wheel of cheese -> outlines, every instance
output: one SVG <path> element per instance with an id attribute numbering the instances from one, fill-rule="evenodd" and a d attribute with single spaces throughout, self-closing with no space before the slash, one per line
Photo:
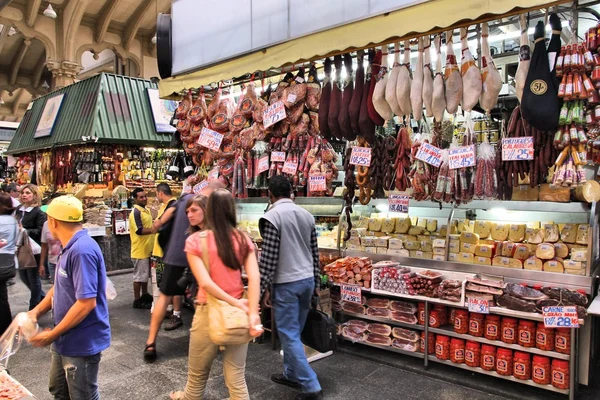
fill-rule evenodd
<path id="1" fill-rule="evenodd" d="M 588 181 L 582 185 L 577 186 L 577 187 L 574 191 L 574 196 L 578 201 L 590 203 L 600 201 L 600 185 L 597 181 L 591 180 L 593 181 Z"/>
<path id="2" fill-rule="evenodd" d="M 536 251 L 535 256 L 542 260 L 550 260 L 554 258 L 556 254 L 554 245 L 551 243 L 543 243 L 538 245 Z"/>
<path id="3" fill-rule="evenodd" d="M 565 258 L 568 256 L 569 252 L 568 246 L 561 242 L 556 242 L 558 243 L 554 243 L 556 257 Z"/>

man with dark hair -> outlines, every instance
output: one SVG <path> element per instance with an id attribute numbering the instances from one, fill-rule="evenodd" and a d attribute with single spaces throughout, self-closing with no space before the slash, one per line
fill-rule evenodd
<path id="1" fill-rule="evenodd" d="M 153 298 L 148 292 L 148 283 L 150 272 L 150 257 L 152 253 L 154 245 L 154 238 L 156 230 L 153 226 L 153 222 L 151 212 L 146 208 L 147 202 L 147 197 L 145 191 L 141 188 L 137 188 L 132 191 L 132 196 L 134 203 L 133 209 L 129 216 L 129 224 L 131 243 L 131 257 L 134 269 L 133 274 L 133 285 L 134 297 L 133 308 L 144 309 L 151 309 Z"/>
<path id="2" fill-rule="evenodd" d="M 6 192 L 9 193 L 12 199 L 13 207 L 17 209 L 20 205 L 19 196 L 20 192 L 19 188 L 17 184 L 13 182 L 13 183 L 8 184 L 6 187 Z"/>
<path id="3" fill-rule="evenodd" d="M 308 363 L 300 336 L 305 324 L 310 309 L 312 296 L 320 282 L 320 269 L 317 240 L 314 218 L 309 212 L 298 206 L 291 201 L 292 187 L 287 178 L 280 175 L 272 178 L 269 183 L 269 191 L 271 206 L 269 210 L 259 221 L 259 227 L 263 241 L 259 265 L 261 276 L 261 292 L 264 302 L 268 304 L 272 295 L 272 305 L 279 337 L 281 341 L 284 355 L 284 374 L 272 374 L 271 378 L 274 382 L 302 390 L 296 400 L 313 399 L 322 399 L 323 395 L 317 376 Z"/>

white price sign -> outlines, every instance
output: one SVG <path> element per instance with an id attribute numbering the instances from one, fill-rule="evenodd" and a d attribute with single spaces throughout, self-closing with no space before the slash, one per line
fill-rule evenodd
<path id="1" fill-rule="evenodd" d="M 209 173 L 207 178 L 208 182 L 211 182 L 217 180 L 219 176 L 220 171 L 220 167 L 219 166 L 215 166 Z"/>
<path id="2" fill-rule="evenodd" d="M 390 194 L 388 200 L 389 207 L 389 212 L 395 212 L 408 213 L 410 196 L 407 194 Z"/>
<path id="3" fill-rule="evenodd" d="M 263 124 L 265 129 L 286 118 L 286 114 L 284 105 L 282 101 L 277 101 L 266 109 L 263 114 Z"/>
<path id="4" fill-rule="evenodd" d="M 489 314 L 489 300 L 479 299 L 469 297 L 468 300 L 468 308 L 469 312 L 472 312 L 485 314 Z"/>
<path id="5" fill-rule="evenodd" d="M 449 160 L 449 168 L 452 169 L 466 168 L 467 167 L 475 166 L 475 145 L 471 145 L 467 146 L 461 146 L 456 148 L 452 148 L 448 150 Z"/>
<path id="6" fill-rule="evenodd" d="M 200 194 L 202 190 L 203 190 L 208 186 L 208 182 L 207 180 L 203 180 L 203 181 L 193 186 L 193 193 L 196 194 Z"/>
<path id="7" fill-rule="evenodd" d="M 530 137 L 502 138 L 502 160 L 505 161 L 534 160 L 534 142 L 533 137 L 529 136 Z"/>
<path id="8" fill-rule="evenodd" d="M 285 162 L 286 158 L 286 153 L 284 152 L 278 151 L 275 151 L 271 152 L 271 162 Z"/>
<path id="9" fill-rule="evenodd" d="M 324 175 L 315 175 L 309 177 L 309 191 L 314 192 L 322 191 L 326 191 L 327 189 L 326 183 L 326 179 Z"/>
<path id="10" fill-rule="evenodd" d="M 296 94 L 290 93 L 287 97 L 287 102 L 294 104 L 297 98 Z"/>
<path id="11" fill-rule="evenodd" d="M 287 174 L 293 175 L 296 173 L 298 166 L 297 162 L 293 161 L 286 161 L 282 169 L 282 173 Z"/>
<path id="12" fill-rule="evenodd" d="M 224 135 L 205 127 L 202 130 L 200 135 L 197 141 L 198 145 L 202 146 L 215 151 L 219 151 Z"/>
<path id="13" fill-rule="evenodd" d="M 428 143 L 424 143 L 420 145 L 420 146 L 418 151 L 416 155 L 416 159 L 420 160 L 428 164 L 438 167 L 442 164 L 442 150 Z"/>
<path id="14" fill-rule="evenodd" d="M 545 328 L 579 328 L 579 318 L 576 306 L 547 306 L 542 308 Z"/>
<path id="15" fill-rule="evenodd" d="M 371 148 L 365 147 L 354 147 L 353 146 L 349 163 L 352 165 L 365 166 L 370 166 L 372 156 L 371 152 Z"/>
<path id="16" fill-rule="evenodd" d="M 355 303 L 362 304 L 362 294 L 361 287 L 356 285 L 344 284 L 343 283 L 340 285 L 341 289 L 341 300 L 343 301 Z"/>
<path id="17" fill-rule="evenodd" d="M 260 174 L 263 172 L 267 171 L 269 168 L 269 157 L 266 153 L 265 155 L 261 156 L 258 162 L 258 166 L 257 171 L 258 169 L 258 174 Z"/>

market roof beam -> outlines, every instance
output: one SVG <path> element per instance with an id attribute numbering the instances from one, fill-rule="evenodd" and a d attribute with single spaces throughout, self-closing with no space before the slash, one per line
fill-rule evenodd
<path id="1" fill-rule="evenodd" d="M 7 37 L 10 30 L 10 26 L 6 25 L 3 25 L 2 29 L 0 32 L 0 52 L 2 51 L 3 45 L 4 47 L 6 37 Z"/>
<path id="2" fill-rule="evenodd" d="M 14 98 L 11 109 L 12 110 L 12 114 L 16 116 L 20 105 L 23 100 L 24 95 L 26 91 L 25 89 L 20 89 L 18 93 Z"/>
<path id="3" fill-rule="evenodd" d="M 13 86 L 16 82 L 19 71 L 24 58 L 31 43 L 31 39 L 25 37 L 11 63 L 12 67 L 11 69 L 9 83 Z"/>
<path id="4" fill-rule="evenodd" d="M 109 0 L 103 7 L 100 15 L 98 19 L 96 31 L 96 43 L 102 43 L 107 32 L 112 19 L 112 17 L 117 8 L 118 0 Z"/>
<path id="5" fill-rule="evenodd" d="M 123 42 L 123 47 L 127 50 L 129 50 L 132 44 L 134 39 L 137 34 L 140 27 L 142 21 L 147 12 L 150 11 L 154 2 L 153 0 L 144 0 L 138 7 L 133 14 L 128 20 L 126 26 Z"/>
<path id="6" fill-rule="evenodd" d="M 64 10 L 64 22 L 66 29 L 64 29 L 65 36 L 65 60 L 71 61 L 75 61 L 75 42 L 78 35 L 77 35 L 85 10 L 89 4 L 89 0 L 69 0 Z"/>
<path id="7" fill-rule="evenodd" d="M 37 89 L 40 85 L 43 72 L 46 65 L 46 55 L 44 52 L 41 57 L 39 59 L 37 63 L 34 71 L 33 74 L 32 86 Z"/>
<path id="8" fill-rule="evenodd" d="M 33 27 L 39 14 L 40 7 L 42 2 L 42 0 L 29 0 L 27 4 L 26 22 L 27 26 L 32 27 Z"/>

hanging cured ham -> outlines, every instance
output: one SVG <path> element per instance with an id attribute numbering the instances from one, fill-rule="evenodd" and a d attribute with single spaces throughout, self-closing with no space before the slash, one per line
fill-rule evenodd
<path id="1" fill-rule="evenodd" d="M 353 95 L 353 87 L 352 64 L 352 57 L 349 53 L 344 56 L 344 68 L 346 75 L 343 87 L 342 96 L 342 103 L 339 112 L 338 120 L 341 132 L 343 137 L 348 140 L 354 140 L 356 136 L 352 129 L 350 118 L 350 107 Z"/>
<path id="2" fill-rule="evenodd" d="M 370 63 L 367 70 L 363 93 L 362 93 L 360 113 L 359 119 L 360 135 L 371 144 L 375 142 L 375 125 L 371 119 L 369 115 L 369 89 L 371 86 L 372 72 L 372 66 Z M 375 56 L 370 50 L 369 55 L 370 62 L 372 59 L 371 55 Z"/>
<path id="3" fill-rule="evenodd" d="M 414 117 L 418 121 L 422 119 L 423 113 L 423 81 L 424 77 L 423 70 L 423 39 L 419 37 L 418 42 L 418 51 L 417 64 L 413 75 L 413 79 L 410 93 L 411 105 Z"/>
<path id="4" fill-rule="evenodd" d="M 337 139 L 341 139 L 342 135 L 339 124 L 339 111 L 341 106 L 342 94 L 340 87 L 341 83 L 341 74 L 343 61 L 341 55 L 334 56 L 334 63 L 336 71 L 334 80 L 332 83 L 332 89 L 328 115 L 328 123 L 331 134 Z"/>
<path id="5" fill-rule="evenodd" d="M 446 109 L 449 114 L 455 114 L 462 100 L 463 92 L 462 76 L 458 67 L 457 60 L 454 52 L 453 41 L 453 31 L 448 31 L 446 34 L 446 44 L 447 52 L 445 70 L 444 74 L 445 80 L 445 87 Z"/>
<path id="6" fill-rule="evenodd" d="M 382 65 L 380 68 L 379 72 L 374 78 L 376 81 L 374 90 L 373 95 L 373 105 L 376 111 L 386 122 L 393 117 L 393 112 L 385 98 L 385 94 L 388 80 L 387 68 Z M 382 54 L 382 62 L 386 62 L 384 61 L 387 60 L 387 49 Z"/>
<path id="7" fill-rule="evenodd" d="M 361 108 L 362 96 L 365 85 L 365 74 L 363 62 L 364 53 L 362 50 L 357 52 L 357 67 L 355 79 L 355 86 L 352 94 L 352 98 L 350 104 L 349 114 L 351 127 L 354 135 L 358 135 L 360 132 L 359 121 Z"/>
<path id="8" fill-rule="evenodd" d="M 385 100 L 389 105 L 393 113 L 398 116 L 402 116 L 402 111 L 398 103 L 396 96 L 396 88 L 399 74 L 401 67 L 399 62 L 400 60 L 400 44 L 396 43 L 394 47 L 394 63 L 388 78 L 385 91 Z"/>
<path id="9" fill-rule="evenodd" d="M 522 99 L 523 91 L 531 60 L 531 53 L 527 31 L 528 31 L 527 16 L 524 14 L 520 16 L 520 26 L 521 32 L 519 56 L 519 62 L 515 76 L 516 92 L 516 96 L 520 102 Z"/>
<path id="10" fill-rule="evenodd" d="M 441 122 L 446 108 L 446 100 L 444 86 L 444 77 L 441 60 L 441 35 L 437 35 L 434 40 L 435 47 L 437 55 L 436 68 L 436 73 L 433 82 L 432 110 L 434 118 L 436 122 Z"/>
<path id="11" fill-rule="evenodd" d="M 424 106 L 426 111 L 426 116 L 430 118 L 433 116 L 432 102 L 433 98 L 433 72 L 431 62 L 431 57 L 430 53 L 431 45 L 431 36 L 427 36 L 423 38 L 424 43 L 424 47 L 423 86 L 423 90 L 422 94 Z"/>
<path id="12" fill-rule="evenodd" d="M 371 64 L 371 79 L 369 91 L 368 96 L 368 112 L 371 119 L 376 126 L 382 126 L 385 122 L 383 118 L 376 110 L 373 103 L 373 97 L 375 90 L 375 86 L 377 82 L 376 76 L 377 77 L 381 68 L 382 56 L 382 52 L 379 50 L 375 51 L 370 49 L 369 53 L 369 57 Z M 372 56 L 372 52 L 375 54 Z"/>
<path id="13" fill-rule="evenodd" d="M 403 64 L 401 65 L 397 80 L 396 93 L 396 98 L 400 109 L 403 116 L 409 116 L 412 112 L 412 107 L 410 97 L 412 80 L 410 70 L 410 44 L 408 40 L 404 41 L 403 60 Z"/>
<path id="14" fill-rule="evenodd" d="M 482 91 L 479 102 L 481 107 L 489 114 L 497 102 L 499 94 L 502 88 L 502 79 L 495 65 L 491 55 L 488 39 L 489 35 L 489 28 L 487 23 L 482 23 L 482 68 L 481 72 L 482 84 Z"/>
<path id="15" fill-rule="evenodd" d="M 467 28 L 461 28 L 460 30 L 462 50 L 461 71 L 463 86 L 463 99 L 461 104 L 463 111 L 470 112 L 478 102 L 482 89 L 482 75 L 477 67 L 468 45 L 467 34 Z"/>
<path id="16" fill-rule="evenodd" d="M 331 132 L 329 128 L 328 121 L 328 116 L 331 98 L 332 87 L 331 82 L 331 67 L 332 61 L 328 58 L 326 58 L 324 64 L 324 69 L 325 77 L 323 82 L 323 86 L 321 96 L 321 100 L 319 108 L 319 123 L 320 131 L 323 137 L 327 139 L 331 139 Z"/>

